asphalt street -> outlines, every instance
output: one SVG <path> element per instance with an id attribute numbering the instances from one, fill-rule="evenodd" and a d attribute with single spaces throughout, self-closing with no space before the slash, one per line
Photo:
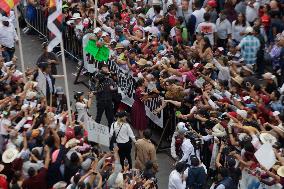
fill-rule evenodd
<path id="1" fill-rule="evenodd" d="M 35 35 L 28 35 L 21 33 L 24 60 L 25 64 L 25 68 L 34 67 L 37 59 L 41 53 L 41 45 L 42 41 Z M 157 153 L 157 157 L 159 165 L 159 171 L 157 175 L 159 188 L 162 189 L 166 189 L 168 184 L 168 180 L 169 174 L 173 168 L 173 160 L 165 153 Z M 88 91 L 83 84 L 74 85 L 75 76 L 72 74 L 77 72 L 77 63 L 70 59 L 66 58 L 66 62 L 68 83 L 68 87 L 70 95 L 70 100 L 73 100 L 73 95 L 74 91 L 83 91 L 86 95 Z M 64 82 L 63 78 L 56 79 L 56 86 L 62 86 L 64 89 Z M 90 112 L 94 117 L 96 114 L 96 104 L 95 99 Z M 63 74 L 62 63 L 58 67 L 58 75 Z M 20 69 L 20 61 L 19 52 L 17 48 L 16 53 L 17 58 L 18 56 L 18 65 Z M 104 114 L 101 124 L 107 124 L 106 119 Z M 61 57 L 59 57 L 59 58 L 61 62 Z"/>

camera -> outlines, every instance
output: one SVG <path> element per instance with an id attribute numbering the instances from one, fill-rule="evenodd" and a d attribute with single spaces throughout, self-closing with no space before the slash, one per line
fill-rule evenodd
<path id="1" fill-rule="evenodd" d="M 189 131 L 185 133 L 185 138 L 190 139 L 192 144 L 194 147 L 199 149 L 200 148 L 201 148 L 202 141 L 198 135 L 192 131 Z"/>

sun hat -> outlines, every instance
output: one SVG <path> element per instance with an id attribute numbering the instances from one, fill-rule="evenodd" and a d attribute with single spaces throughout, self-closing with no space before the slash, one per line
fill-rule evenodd
<path id="1" fill-rule="evenodd" d="M 277 142 L 277 139 L 272 135 L 268 133 L 261 133 L 259 136 L 260 140 L 263 144 L 268 143 L 272 144 L 272 145 Z"/>
<path id="2" fill-rule="evenodd" d="M 19 152 L 17 149 L 11 148 L 6 150 L 5 150 L 2 156 L 2 161 L 5 163 L 10 163 L 12 162 L 16 159 Z"/>
<path id="3" fill-rule="evenodd" d="M 152 5 L 161 5 L 161 0 L 153 0 L 152 3 Z"/>
<path id="4" fill-rule="evenodd" d="M 253 72 L 253 68 L 252 65 L 244 65 L 246 66 L 242 66 L 242 70 L 243 69 L 251 73 L 251 74 L 255 73 Z"/>
<path id="5" fill-rule="evenodd" d="M 81 13 L 74 13 L 72 16 L 71 20 L 81 19 L 82 18 L 80 14 Z"/>
<path id="6" fill-rule="evenodd" d="M 70 139 L 66 144 L 65 147 L 68 148 L 72 148 L 76 146 L 76 145 L 80 143 L 80 141 L 75 138 Z"/>
<path id="7" fill-rule="evenodd" d="M 124 47 L 121 43 L 117 43 L 116 48 L 115 46 L 115 50 L 120 49 L 124 49 Z"/>
<path id="8" fill-rule="evenodd" d="M 244 110 L 237 109 L 236 113 L 244 119 L 248 118 L 247 117 L 247 112 Z"/>
<path id="9" fill-rule="evenodd" d="M 233 81 L 240 85 L 242 85 L 243 81 L 243 78 L 242 77 L 238 75 L 238 76 L 230 78 L 233 80 Z"/>
<path id="10" fill-rule="evenodd" d="M 67 185 L 67 183 L 63 181 L 58 181 L 60 182 L 55 183 L 52 188 L 55 189 L 65 189 L 65 188 Z"/>
<path id="11" fill-rule="evenodd" d="M 147 64 L 147 60 L 142 58 L 138 60 L 140 61 L 137 62 L 138 65 L 143 66 Z"/>
<path id="12" fill-rule="evenodd" d="M 94 35 L 95 34 L 96 34 L 100 32 L 101 30 L 102 32 L 101 28 L 97 27 L 93 30 Z"/>
<path id="13" fill-rule="evenodd" d="M 262 75 L 264 79 L 274 79 L 275 78 L 275 74 L 274 76 L 271 72 L 266 72 L 266 73 Z"/>
<path id="14" fill-rule="evenodd" d="M 246 27 L 245 32 L 247 34 L 252 33 L 254 31 L 252 27 L 251 26 L 247 26 L 249 27 Z"/>
<path id="15" fill-rule="evenodd" d="M 280 166 L 277 170 L 277 174 L 281 177 L 284 177 L 284 166 Z"/>
<path id="16" fill-rule="evenodd" d="M 206 69 L 213 69 L 214 67 L 215 66 L 211 63 L 207 63 L 204 67 Z"/>

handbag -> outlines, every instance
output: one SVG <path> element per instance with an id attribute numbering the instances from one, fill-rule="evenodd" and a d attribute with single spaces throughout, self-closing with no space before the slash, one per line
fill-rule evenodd
<path id="1" fill-rule="evenodd" d="M 118 142 L 116 140 L 117 138 L 117 137 L 119 134 L 123 125 L 123 123 L 121 126 L 117 134 L 115 134 L 114 127 L 114 123 L 112 123 L 111 127 L 113 127 L 113 132 L 114 132 L 110 140 L 110 145 L 109 149 L 112 151 L 114 147 L 114 144 Z"/>

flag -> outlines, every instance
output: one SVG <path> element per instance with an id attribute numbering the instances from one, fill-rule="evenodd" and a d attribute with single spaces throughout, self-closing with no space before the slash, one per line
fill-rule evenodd
<path id="1" fill-rule="evenodd" d="M 89 40 L 87 46 L 85 47 L 85 51 L 89 53 L 93 56 L 95 60 L 100 61 L 107 61 L 109 57 L 110 51 L 105 45 L 104 45 L 100 47 L 99 48 L 96 44 L 96 41 L 92 40 Z"/>
<path id="2" fill-rule="evenodd" d="M 49 14 L 48 18 L 47 27 L 49 29 L 50 33 L 50 41 L 48 47 L 47 47 L 49 52 L 51 52 L 55 46 L 56 47 L 62 40 L 62 34 L 60 30 L 60 29 L 62 25 L 62 0 L 50 0 L 49 3 Z"/>
<path id="3" fill-rule="evenodd" d="M 12 10 L 14 6 L 19 3 L 20 0 L 0 0 L 0 9 L 1 9 L 6 12 L 6 13 L 9 17 L 10 12 L 11 8 Z"/>

